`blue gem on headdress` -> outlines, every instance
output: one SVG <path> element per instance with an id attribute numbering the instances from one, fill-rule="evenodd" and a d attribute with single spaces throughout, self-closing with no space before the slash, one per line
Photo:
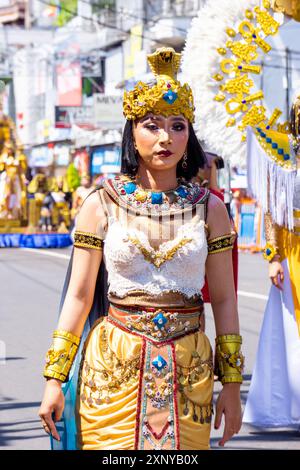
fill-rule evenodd
<path id="1" fill-rule="evenodd" d="M 284 154 L 284 160 L 286 161 L 290 159 L 290 155 L 288 154 Z"/>
<path id="2" fill-rule="evenodd" d="M 167 321 L 166 317 L 161 313 L 160 313 L 154 317 L 152 321 L 159 329 L 163 328 Z"/>
<path id="3" fill-rule="evenodd" d="M 151 194 L 151 200 L 152 204 L 162 204 L 163 200 L 162 193 L 158 192 L 157 193 L 153 192 Z"/>
<path id="4" fill-rule="evenodd" d="M 126 194 L 130 194 L 134 193 L 137 188 L 135 184 L 131 182 L 124 184 L 124 189 L 126 192 Z"/>
<path id="5" fill-rule="evenodd" d="M 284 154 L 284 150 L 282 148 L 278 148 L 277 152 L 278 152 L 279 155 L 283 155 Z"/>
<path id="6" fill-rule="evenodd" d="M 168 90 L 163 96 L 163 98 L 167 103 L 172 104 L 175 102 L 178 96 L 176 93 L 171 90 Z"/>
<path id="7" fill-rule="evenodd" d="M 272 148 L 275 149 L 277 149 L 278 148 L 278 144 L 275 142 L 272 143 Z"/>
<path id="8" fill-rule="evenodd" d="M 167 363 L 163 357 L 159 355 L 152 361 L 152 365 L 159 371 L 163 369 L 167 364 Z"/>
<path id="9" fill-rule="evenodd" d="M 268 247 L 266 250 L 266 254 L 268 257 L 271 253 L 271 251 Z"/>

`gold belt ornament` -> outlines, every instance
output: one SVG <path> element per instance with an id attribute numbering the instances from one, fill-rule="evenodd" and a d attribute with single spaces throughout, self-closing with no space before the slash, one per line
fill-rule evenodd
<path id="1" fill-rule="evenodd" d="M 126 328 L 130 332 L 138 334 L 158 342 L 169 340 L 196 330 L 200 328 L 200 317 L 203 310 L 202 305 L 193 309 L 176 309 L 166 310 L 160 309 L 145 309 L 133 311 L 122 309 L 111 304 L 108 313 L 108 319 L 114 323 Z"/>

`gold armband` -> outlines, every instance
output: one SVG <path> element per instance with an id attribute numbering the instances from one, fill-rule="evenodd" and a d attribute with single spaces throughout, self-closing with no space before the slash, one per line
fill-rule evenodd
<path id="1" fill-rule="evenodd" d="M 75 231 L 74 236 L 74 247 L 78 247 L 91 248 L 99 250 L 102 250 L 103 246 L 103 240 L 97 235 L 89 232 Z"/>
<path id="2" fill-rule="evenodd" d="M 233 231 L 229 234 L 227 234 L 207 241 L 208 247 L 208 254 L 212 254 L 221 252 L 229 250 L 233 248 L 236 237 L 236 232 Z"/>
<path id="3" fill-rule="evenodd" d="M 266 245 L 263 251 L 263 257 L 270 262 L 278 253 L 278 226 L 273 222 L 272 217 L 270 212 L 266 212 L 264 216 L 264 225 L 265 231 Z"/>
<path id="4" fill-rule="evenodd" d="M 242 336 L 235 334 L 228 334 L 226 335 L 221 335 L 217 336 L 216 341 L 216 356 L 215 373 L 218 377 L 222 384 L 229 383 L 243 383 L 242 373 L 244 365 L 244 357 L 240 351 L 241 346 L 242 342 Z"/>
<path id="5" fill-rule="evenodd" d="M 46 357 L 46 363 L 43 375 L 47 378 L 54 378 L 64 382 L 66 382 L 77 352 L 80 341 L 80 338 L 68 332 L 61 330 L 55 330 L 53 334 L 53 342 L 51 347 L 48 351 Z"/>

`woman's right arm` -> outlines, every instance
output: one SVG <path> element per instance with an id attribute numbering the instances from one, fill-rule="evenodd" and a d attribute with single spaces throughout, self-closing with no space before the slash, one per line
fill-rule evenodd
<path id="1" fill-rule="evenodd" d="M 82 335 L 84 325 L 92 305 L 97 276 L 102 258 L 102 251 L 94 248 L 78 247 L 74 247 L 72 270 L 69 285 L 60 317 L 58 323 L 57 330 L 62 330 L 70 333 L 78 337 Z M 54 438 L 59 440 L 59 436 L 56 429 L 54 422 L 60 420 L 64 407 L 64 397 L 61 388 L 61 381 L 57 379 L 51 378 L 47 380 L 43 400 L 39 412 L 45 431 L 52 434 Z M 87 198 L 81 208 L 76 226 L 76 231 L 97 234 L 99 233 L 99 227 L 103 226 L 103 213 L 99 207 L 100 203 L 98 194 L 94 193 Z M 54 420 L 51 418 L 54 412 Z"/>

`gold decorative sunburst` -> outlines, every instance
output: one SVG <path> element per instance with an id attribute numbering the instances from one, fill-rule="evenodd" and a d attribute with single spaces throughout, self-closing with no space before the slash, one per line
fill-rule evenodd
<path id="1" fill-rule="evenodd" d="M 265 99 L 262 89 L 254 93 L 250 90 L 255 86 L 250 74 L 262 74 L 261 66 L 255 64 L 260 55 L 268 54 L 272 49 L 270 45 L 265 39 L 278 33 L 281 24 L 274 17 L 270 1 L 263 0 L 262 7 L 257 6 L 245 10 L 245 17 L 235 29 L 228 27 L 226 31 L 228 38 L 227 42 L 216 49 L 220 56 L 220 72 L 212 75 L 219 85 L 219 90 L 214 99 L 225 107 L 228 117 L 226 127 L 236 126 L 242 134 L 242 140 L 245 140 L 245 130 L 247 126 L 260 126 L 268 129 L 274 128 L 282 112 L 277 107 L 269 117 L 266 108 L 261 102 Z M 279 126 L 287 132 L 291 131 L 289 126 L 285 123 Z"/>

